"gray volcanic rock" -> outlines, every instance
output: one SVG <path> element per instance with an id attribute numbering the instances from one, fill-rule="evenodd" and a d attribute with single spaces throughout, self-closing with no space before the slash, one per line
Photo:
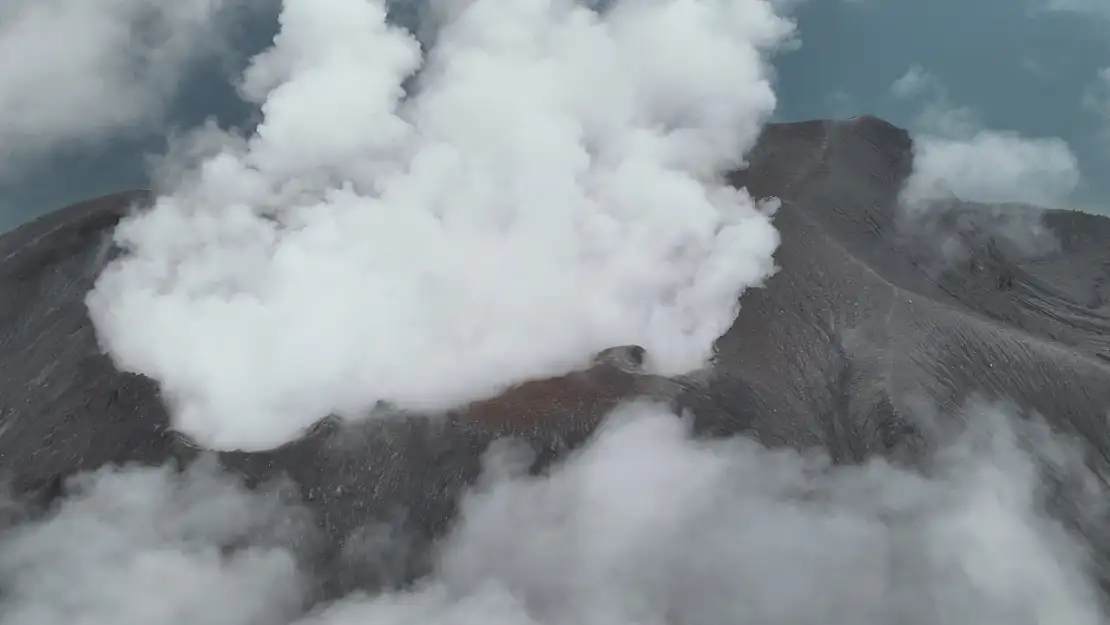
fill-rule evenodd
<path id="1" fill-rule="evenodd" d="M 912 144 L 906 132 L 871 117 L 839 122 L 810 122 L 769 127 L 751 158 L 752 166 L 734 178 L 757 196 L 777 196 L 784 202 L 775 219 L 784 239 L 775 257 L 782 269 L 764 288 L 745 295 L 737 322 L 719 342 L 721 376 L 741 378 L 757 397 L 756 427 L 766 442 L 826 446 L 834 458 L 854 459 L 913 443 L 919 436 L 904 418 L 924 401 L 950 415 L 973 394 L 1012 401 L 1107 450 L 1105 407 L 1110 399 L 1107 335 L 1110 313 L 1103 296 L 1110 258 L 1110 219 L 1071 211 L 1039 210 L 1046 233 L 1057 243 L 1052 251 L 1023 248 L 1005 236 L 1007 214 L 959 201 L 935 208 L 942 214 L 935 225 L 905 224 L 896 204 L 903 181 L 912 168 Z M 947 236 L 959 241 L 965 253 L 958 261 L 943 257 L 939 245 Z"/>
<path id="2" fill-rule="evenodd" d="M 1012 401 L 1022 410 L 1039 412 L 1056 427 L 1080 435 L 1100 457 L 1110 452 L 1103 407 L 1110 401 L 1110 347 L 1107 343 L 1110 219 L 1065 211 L 1036 211 L 1054 245 L 1033 250 L 1005 232 L 1008 215 L 958 201 L 947 204 L 927 223 L 904 224 L 897 197 L 912 166 L 912 145 L 907 133 L 873 117 L 769 126 L 750 159 L 751 166 L 733 177 L 758 197 L 781 197 L 775 221 L 784 241 L 775 258 L 782 269 L 761 288 L 745 293 L 736 323 L 719 341 L 715 367 L 705 379 L 664 380 L 638 371 L 643 355 L 633 345 L 605 351 L 587 371 L 521 385 L 500 396 L 434 419 L 403 416 L 350 427 L 326 421 L 304 439 L 267 453 L 220 453 L 220 460 L 255 484 L 287 476 L 314 514 L 325 538 L 311 553 L 330 594 L 358 585 L 389 582 L 341 566 L 344 543 L 372 521 L 403 526 L 413 548 L 400 555 L 406 579 L 424 569 L 426 546 L 451 520 L 460 492 L 480 471 L 481 455 L 491 442 L 506 435 L 524 438 L 537 450 L 535 469 L 584 441 L 607 412 L 624 399 L 647 396 L 693 412 L 698 430 L 713 435 L 749 434 L 768 444 L 825 448 L 836 462 L 854 462 L 879 453 L 913 462 L 932 442 L 934 422 L 921 418 L 923 405 L 948 415 L 974 394 Z M 137 376 L 118 373 L 98 346 L 82 300 L 111 253 L 111 228 L 121 215 L 150 198 L 139 192 L 91 200 L 59 211 L 0 237 L 1 326 L 0 473 L 15 491 L 44 505 L 64 494 L 66 477 L 107 464 L 186 462 L 203 453 L 171 432 L 154 383 Z M 939 237 L 957 243 L 958 255 L 937 252 Z"/>
<path id="3" fill-rule="evenodd" d="M 133 192 L 85 201 L 40 218 L 0 237 L 0 289 L 3 305 L 0 309 L 0 369 L 4 386 L 0 407 L 0 469 L 19 491 L 33 489 L 57 477 L 109 463 L 133 461 L 160 463 L 165 459 L 170 438 L 154 384 L 143 378 L 116 372 L 108 358 L 101 354 L 83 300 L 111 253 L 111 229 L 134 204 L 148 200 L 145 193 Z"/>

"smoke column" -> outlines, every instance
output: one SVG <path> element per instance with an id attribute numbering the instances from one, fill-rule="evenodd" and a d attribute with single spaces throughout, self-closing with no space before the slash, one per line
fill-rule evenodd
<path id="1" fill-rule="evenodd" d="M 794 27 L 763 0 L 658 0 L 618 3 L 599 12 L 569 0 L 472 0 L 443 4 L 434 46 L 425 56 L 411 34 L 386 23 L 384 3 L 374 0 L 285 0 L 274 45 L 253 59 L 240 84 L 244 97 L 260 105 L 264 118 L 250 137 L 223 131 L 148 212 L 124 222 L 115 235 L 126 255 L 104 272 L 87 303 L 102 342 L 120 368 L 145 374 L 160 382 L 179 430 L 210 448 L 260 449 L 280 445 L 328 413 L 356 419 L 382 399 L 403 407 L 435 410 L 493 394 L 511 383 L 575 369 L 604 347 L 635 342 L 647 348 L 653 370 L 673 375 L 705 365 L 715 340 L 733 321 L 739 295 L 771 274 L 778 238 L 768 211 L 718 178 L 739 165 L 775 105 L 764 57 L 791 36 Z"/>

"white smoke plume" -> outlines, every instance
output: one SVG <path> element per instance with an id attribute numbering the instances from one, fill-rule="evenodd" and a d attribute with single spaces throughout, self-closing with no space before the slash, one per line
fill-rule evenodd
<path id="1" fill-rule="evenodd" d="M 233 22 L 237 12 L 253 0 L 96 0 L 6 0 L 0 4 L 0 119 L 4 120 L 0 127 L 0 181 L 9 181 L 41 157 L 124 135 L 150 130 L 159 125 L 168 102 L 177 91 L 181 78 L 196 62 L 219 51 L 227 25 Z"/>
<path id="2" fill-rule="evenodd" d="M 1080 183 L 1078 159 L 1065 141 L 1055 137 L 1026 137 L 1013 132 L 985 128 L 974 109 L 955 105 L 937 77 L 920 66 L 913 66 L 890 87 L 895 98 L 919 104 L 920 111 L 913 125 L 915 148 L 915 169 L 903 192 L 904 204 L 912 210 L 927 208 L 930 202 L 954 198 L 988 204 L 1023 203 L 1047 207 L 1063 207 L 1073 196 Z"/>
<path id="3" fill-rule="evenodd" d="M 281 444 L 327 413 L 357 418 L 382 399 L 404 407 L 443 408 L 492 394 L 509 384 L 583 366 L 596 351 L 616 344 L 643 344 L 656 371 L 678 374 L 706 364 L 714 341 L 733 321 L 739 295 L 771 274 L 778 237 L 766 208 L 720 181 L 720 174 L 739 166 L 775 105 L 765 58 L 792 35 L 793 25 L 764 0 L 655 0 L 615 3 L 598 13 L 570 0 L 456 0 L 440 7 L 445 17 L 425 58 L 411 35 L 386 23 L 383 3 L 375 0 L 285 0 L 274 46 L 253 59 L 240 85 L 245 97 L 260 104 L 265 118 L 250 137 L 231 136 L 199 160 L 152 210 L 121 225 L 115 237 L 128 254 L 105 272 L 87 301 L 99 335 L 118 366 L 159 380 L 178 429 L 208 447 L 258 449 Z M 419 69 L 408 97 L 402 89 Z"/>
<path id="4" fill-rule="evenodd" d="M 749 440 L 695 440 L 680 419 L 648 404 L 619 408 L 585 448 L 542 476 L 527 476 L 516 453 L 489 453 L 483 478 L 463 500 L 460 519 L 437 551 L 432 572 L 405 590 L 354 594 L 302 614 L 307 575 L 295 569 L 293 552 L 256 537 L 295 510 L 238 489 L 203 466 L 179 477 L 160 470 L 113 471 L 80 478 L 84 488 L 43 522 L 20 527 L 0 539 L 0 620 L 9 625 L 105 625 L 266 624 L 337 625 L 410 623 L 519 625 L 697 623 L 828 625 L 946 624 L 955 625 L 1097 625 L 1104 622 L 1088 572 L 1090 557 L 1081 538 L 1042 511 L 1048 493 L 1040 476 L 1045 462 L 1061 475 L 1080 477 L 1075 450 L 1029 423 L 1015 423 L 999 408 L 980 407 L 969 413 L 967 431 L 942 448 L 921 473 L 875 460 L 861 466 L 832 466 L 826 457 L 766 449 Z M 243 537 L 241 549 L 220 556 L 219 549 Z"/>

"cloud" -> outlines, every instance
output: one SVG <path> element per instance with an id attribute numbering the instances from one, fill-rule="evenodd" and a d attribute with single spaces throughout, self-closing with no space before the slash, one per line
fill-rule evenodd
<path id="1" fill-rule="evenodd" d="M 1064 202 L 1077 187 L 1079 180 L 1077 160 L 1067 144 L 1058 138 L 1026 138 L 1014 133 L 982 130 L 965 139 L 924 136 L 916 142 L 915 171 L 905 188 L 905 195 L 910 201 L 940 199 L 955 196 L 968 201 L 987 203 L 1024 202 L 1042 206 L 1053 206 Z"/>
<path id="2" fill-rule="evenodd" d="M 269 624 L 342 625 L 361 623 L 497 623 L 523 625 L 668 623 L 921 624 L 943 622 L 958 625 L 1005 623 L 1096 625 L 1103 622 L 1083 540 L 1043 512 L 1048 496 L 1086 506 L 1104 495 L 1084 488 L 1049 491 L 1043 472 L 1092 484 L 1073 448 L 1051 436 L 1041 422 L 1014 420 L 999 407 L 977 406 L 965 415 L 968 429 L 944 443 L 919 472 L 877 460 L 858 466 L 833 466 L 825 456 L 764 448 L 747 439 L 709 441 L 691 437 L 685 422 L 657 407 L 638 403 L 617 410 L 584 448 L 542 475 L 528 476 L 526 456 L 504 445 L 487 452 L 483 476 L 462 499 L 459 518 L 435 552 L 430 573 L 400 591 L 365 590 L 302 614 L 300 602 L 313 582 L 297 561 L 281 520 L 298 511 L 248 490 L 202 466 L 182 475 L 154 468 L 105 471 L 80 478 L 80 490 L 43 522 L 24 525 L 0 538 L 0 581 L 5 589 L 4 621 L 16 625 L 54 625 L 79 619 L 87 625 Z"/>
<path id="3" fill-rule="evenodd" d="M 75 478 L 68 486 L 71 493 L 54 513 L 37 523 L 25 523 L 0 535 L 0 586 L 5 594 L 0 616 L 8 625 L 61 625 L 77 621 L 91 625 L 184 625 L 191 622 L 209 625 L 236 625 L 286 622 L 303 608 L 305 578 L 298 566 L 291 536 L 304 531 L 303 516 L 266 493 L 245 491 L 237 482 L 218 472 L 213 463 L 204 462 L 178 474 L 170 468 L 105 469 Z"/>
<path id="4" fill-rule="evenodd" d="M 903 192 L 903 203 L 912 210 L 926 209 L 932 201 L 956 199 L 987 204 L 1021 203 L 1052 207 L 1066 204 L 1079 186 L 1080 180 L 1078 160 L 1068 144 L 1057 137 L 1025 137 L 1015 132 L 985 128 L 975 110 L 954 104 L 942 82 L 922 67 L 914 66 L 891 85 L 892 96 L 917 106 L 918 112 L 911 126 L 915 147 L 914 171 Z"/>
<path id="5" fill-rule="evenodd" d="M 1104 137 L 1110 138 L 1110 67 L 1100 70 L 1084 92 L 1081 103 L 1083 109 L 1095 117 L 1097 123 L 1101 126 Z"/>
<path id="6" fill-rule="evenodd" d="M 28 165 L 52 153 L 157 128 L 167 103 L 185 72 L 198 61 L 218 51 L 222 28 L 238 8 L 246 5 L 240 0 L 179 0 L 171 3 L 154 0 L 7 0 L 0 5 L 0 119 L 0 143 L 5 147 L 0 162 L 0 181 L 19 175 Z"/>
<path id="7" fill-rule="evenodd" d="M 415 597 L 341 605 L 329 623 L 404 620 L 406 614 L 439 622 L 630 623 L 666 617 L 668 622 L 811 623 L 996 623 L 1018 613 L 1030 623 L 1099 623 L 1100 615 L 1091 581 L 1085 577 L 1083 547 L 1058 524 L 1042 516 L 1036 465 L 1018 447 L 1019 436 L 1038 436 L 1037 431 L 1014 432 L 1003 412 L 987 407 L 975 411 L 969 431 L 940 453 L 927 477 L 876 460 L 858 467 L 832 467 L 826 458 L 764 448 L 749 440 L 695 441 L 671 414 L 636 405 L 615 413 L 588 449 L 544 477 L 530 478 L 511 470 L 486 483 L 463 504 L 461 525 L 443 548 L 436 573 Z"/>
<path id="8" fill-rule="evenodd" d="M 920 135 L 941 136 L 952 138 L 969 136 L 980 130 L 982 124 L 976 112 L 970 108 L 954 104 L 944 84 L 936 75 L 919 65 L 913 65 L 904 74 L 891 84 L 890 93 L 896 99 L 916 106 L 918 110 L 911 124 L 911 130 Z"/>
<path id="9" fill-rule="evenodd" d="M 909 68 L 906 73 L 891 84 L 891 91 L 897 98 L 910 98 L 919 96 L 928 91 L 937 90 L 939 83 L 937 78 L 919 65 L 914 65 Z"/>
<path id="10" fill-rule="evenodd" d="M 1110 5 L 1100 0 L 1041 0 L 1037 7 L 1040 11 L 1073 13 L 1083 15 L 1090 15 L 1110 18 Z"/>
<path id="11" fill-rule="evenodd" d="M 245 98 L 260 104 L 265 119 L 248 139 L 230 135 L 218 150 L 210 132 L 184 152 L 205 154 L 149 212 L 121 225 L 115 238 L 128 253 L 102 275 L 88 302 L 99 336 L 119 367 L 158 379 L 173 408 L 176 427 L 206 446 L 250 449 L 277 446 L 330 412 L 356 419 L 382 400 L 420 409 L 443 408 L 496 393 L 508 384 L 584 366 L 599 349 L 633 343 L 646 346 L 654 371 L 680 373 L 705 365 L 716 339 L 733 321 L 739 295 L 771 274 L 778 238 L 767 211 L 720 179 L 740 164 L 775 105 L 765 58 L 792 35 L 793 27 L 762 0 L 660 0 L 616 4 L 600 15 L 566 0 L 481 0 L 443 4 L 445 20 L 426 59 L 411 35 L 386 24 L 381 2 L 288 0 L 274 46 L 253 59 L 240 84 Z M 401 86 L 420 68 L 406 99 Z"/>
<path id="12" fill-rule="evenodd" d="M 856 110 L 852 97 L 845 90 L 837 90 L 827 94 L 824 98 L 825 104 L 831 115 L 836 118 L 847 118 L 853 116 Z"/>

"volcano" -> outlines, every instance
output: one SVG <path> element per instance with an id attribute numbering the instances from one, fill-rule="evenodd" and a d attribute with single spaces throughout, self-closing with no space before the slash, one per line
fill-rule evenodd
<path id="1" fill-rule="evenodd" d="M 636 345 L 601 355 L 591 368 L 553 379 L 532 381 L 441 416 L 397 414 L 355 425 L 326 419 L 302 439 L 268 452 L 209 453 L 175 433 L 155 382 L 117 370 L 99 346 L 83 300 L 112 254 L 112 229 L 122 216 L 151 202 L 149 192 L 133 191 L 84 201 L 39 218 L 0 237 L 0 325 L 4 329 L 0 357 L 0 473 L 19 497 L 41 512 L 66 496 L 69 477 L 108 465 L 184 466 L 214 454 L 222 465 L 253 484 L 289 477 L 327 540 L 314 556 L 336 594 L 367 582 L 329 573 L 348 538 L 371 521 L 391 519 L 419 539 L 402 567 L 415 577 L 427 559 L 421 544 L 431 544 L 456 515 L 458 496 L 479 475 L 483 451 L 506 435 L 527 441 L 536 453 L 531 469 L 536 472 L 583 443 L 614 406 L 633 399 L 657 402 L 692 418 L 696 432 L 709 437 L 746 436 L 772 447 L 824 450 L 834 462 L 849 464 L 880 456 L 907 463 L 918 462 L 936 443 L 939 415 L 955 414 L 971 398 L 1006 401 L 1022 413 L 1042 415 L 1054 428 L 1081 440 L 1100 469 L 1110 457 L 1105 408 L 1110 402 L 1110 219 L 1092 214 L 1031 207 L 998 208 L 952 199 L 931 207 L 927 219 L 909 220 L 898 199 L 913 166 L 913 143 L 905 131 L 873 117 L 769 125 L 749 158 L 749 166 L 730 177 L 756 197 L 782 200 L 773 220 L 783 239 L 775 257 L 779 269 L 763 286 L 744 293 L 735 324 L 718 340 L 712 370 L 689 378 L 664 378 L 639 371 Z M 1010 235 L 1015 218 L 1038 224 L 1048 244 L 1033 246 Z M 1089 535 L 1091 548 L 1101 556 L 1109 546 Z"/>

